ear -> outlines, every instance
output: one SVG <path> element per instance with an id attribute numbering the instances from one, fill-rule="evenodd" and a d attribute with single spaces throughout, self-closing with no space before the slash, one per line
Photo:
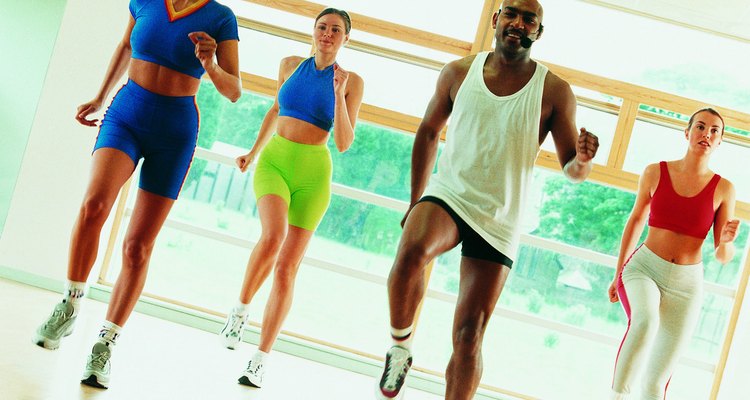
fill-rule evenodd
<path id="1" fill-rule="evenodd" d="M 685 135 L 685 139 L 689 139 L 689 130 L 686 128 L 684 131 Z"/>
<path id="2" fill-rule="evenodd" d="M 538 41 L 541 37 L 543 33 L 544 29 L 544 27 L 541 23 L 540 26 L 538 30 L 537 31 L 536 37 L 535 41 Z"/>
<path id="3" fill-rule="evenodd" d="M 493 30 L 497 28 L 497 23 L 499 15 L 499 12 L 494 12 L 492 18 L 492 28 Z"/>

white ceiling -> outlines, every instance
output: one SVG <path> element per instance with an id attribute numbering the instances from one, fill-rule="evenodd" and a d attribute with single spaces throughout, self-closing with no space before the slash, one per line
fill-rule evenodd
<path id="1" fill-rule="evenodd" d="M 746 0 L 583 0 L 587 2 L 631 12 L 699 29 L 708 31 L 740 40 L 750 42 L 750 1 Z"/>

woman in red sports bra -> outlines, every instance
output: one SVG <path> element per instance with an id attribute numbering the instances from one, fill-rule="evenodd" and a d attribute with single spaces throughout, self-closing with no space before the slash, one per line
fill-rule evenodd
<path id="1" fill-rule="evenodd" d="M 645 364 L 646 370 L 641 385 L 641 399 L 664 399 L 671 375 L 682 351 L 688 343 L 700 312 L 702 302 L 703 270 L 701 247 L 712 225 L 716 258 L 724 264 L 733 258 L 735 251 L 733 242 L 736 238 L 739 221 L 734 219 L 735 191 L 732 183 L 708 169 L 710 156 L 723 140 L 724 120 L 715 109 L 704 108 L 693 114 L 684 132 L 689 145 L 686 154 L 682 159 L 648 165 L 641 176 L 634 206 L 623 232 L 615 279 L 609 288 L 610 302 L 620 301 L 629 319 L 628 327 L 616 359 L 611 398 L 616 400 L 627 399 L 634 380 Z M 644 243 L 635 248 L 647 220 L 650 228 Z"/>

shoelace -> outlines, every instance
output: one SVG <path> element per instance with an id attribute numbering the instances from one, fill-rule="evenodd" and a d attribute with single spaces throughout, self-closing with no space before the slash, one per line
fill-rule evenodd
<path id="1" fill-rule="evenodd" d="M 103 370 L 105 368 L 106 364 L 110 357 L 110 353 L 106 352 L 101 352 L 96 354 L 92 354 L 90 363 L 92 367 L 99 370 Z"/>
<path id="2" fill-rule="evenodd" d="M 59 325 L 61 321 L 65 320 L 65 315 L 63 310 L 58 307 L 56 307 L 53 311 L 53 312 L 48 321 L 46 325 L 46 327 L 55 327 Z"/>
<path id="3" fill-rule="evenodd" d="M 384 384 L 385 387 L 391 389 L 395 389 L 403 380 L 409 367 L 408 362 L 408 357 L 401 355 L 397 356 L 391 355 L 390 362 L 387 369 L 386 374 L 386 378 Z"/>
<path id="4" fill-rule="evenodd" d="M 244 317 L 240 314 L 232 314 L 231 318 L 230 316 L 231 327 L 229 331 L 229 335 L 231 335 L 238 336 L 240 333 L 244 325 Z"/>
<path id="5" fill-rule="evenodd" d="M 261 367 L 261 365 L 260 363 L 256 363 L 256 365 L 253 369 L 253 362 L 252 360 L 248 362 L 248 366 L 246 370 L 246 372 L 252 373 L 253 375 L 257 375 Z"/>

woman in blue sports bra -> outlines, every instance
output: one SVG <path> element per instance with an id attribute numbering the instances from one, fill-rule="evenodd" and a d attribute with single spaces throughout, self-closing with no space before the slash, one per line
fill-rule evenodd
<path id="1" fill-rule="evenodd" d="M 127 70 L 129 80 L 117 93 L 105 113 L 93 151 L 90 181 L 71 236 L 67 283 L 63 300 L 35 333 L 34 342 L 48 349 L 58 348 L 61 338 L 72 332 L 85 285 L 97 254 L 100 233 L 121 188 L 133 172 L 139 160 L 143 158 L 136 203 L 123 244 L 122 269 L 113 290 L 106 318 L 85 368 L 81 383 L 105 389 L 109 384 L 111 351 L 143 288 L 155 239 L 178 195 L 191 162 L 197 139 L 199 117 L 195 98 L 202 74 L 207 73 L 219 92 L 234 103 L 241 95 L 238 55 L 238 29 L 235 16 L 229 8 L 212 0 L 129 0 L 130 17 L 124 36 L 116 48 L 99 91 L 94 99 L 78 107 L 76 118 L 82 125 L 95 127 L 98 120 L 88 117 L 100 109 L 107 96 Z"/>
<path id="2" fill-rule="evenodd" d="M 261 237 L 250 255 L 238 303 L 231 312 L 220 336 L 224 346 L 233 349 L 240 341 L 249 303 L 269 274 L 274 271 L 273 286 L 264 312 L 260 343 L 246 370 L 239 379 L 239 383 L 257 387 L 261 386 L 267 356 L 291 307 L 295 277 L 308 243 L 327 209 L 330 200 L 331 158 L 326 144 L 332 127 L 336 148 L 341 152 L 347 150 L 354 140 L 354 128 L 363 95 L 363 81 L 359 76 L 340 67 L 336 62 L 337 53 L 348 40 L 351 24 L 349 16 L 345 11 L 327 8 L 318 15 L 315 21 L 313 37 L 315 49 L 314 56 L 306 59 L 296 56 L 284 58 L 280 63 L 277 98 L 264 119 L 254 146 L 248 153 L 235 159 L 238 166 L 243 173 L 259 154 L 259 158 L 254 177 L 254 189 L 262 227 Z"/>

